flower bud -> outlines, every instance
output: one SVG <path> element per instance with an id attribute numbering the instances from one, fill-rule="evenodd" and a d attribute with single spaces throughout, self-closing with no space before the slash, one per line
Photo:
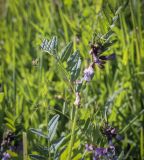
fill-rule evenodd
<path id="1" fill-rule="evenodd" d="M 80 106 L 80 96 L 79 92 L 76 92 L 76 98 L 74 103 L 75 104 L 73 105 Z"/>
<path id="2" fill-rule="evenodd" d="M 86 69 L 84 71 L 84 80 L 88 82 L 90 82 L 94 75 L 94 70 L 92 66 L 91 65 Z"/>

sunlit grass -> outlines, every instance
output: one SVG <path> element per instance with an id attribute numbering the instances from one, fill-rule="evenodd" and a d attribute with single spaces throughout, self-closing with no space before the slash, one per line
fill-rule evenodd
<path id="1" fill-rule="evenodd" d="M 73 106 L 74 97 L 70 88 L 69 88 L 65 79 L 62 81 L 64 75 L 56 64 L 56 60 L 41 51 L 40 47 L 41 41 L 45 38 L 49 39 L 53 36 L 58 36 L 59 43 L 59 47 L 62 48 L 72 40 L 74 44 L 74 49 L 79 49 L 83 62 L 82 69 L 89 65 L 88 64 L 90 57 L 88 53 L 90 49 L 89 44 L 95 32 L 105 34 L 111 28 L 115 33 L 113 38 L 118 41 L 110 48 L 112 52 L 116 53 L 116 61 L 107 63 L 105 69 L 101 72 L 96 67 L 96 74 L 93 80 L 82 93 L 82 105 L 77 126 L 80 130 L 77 133 L 74 149 L 73 159 L 81 158 L 84 152 L 85 143 L 89 142 L 96 145 L 100 144 L 104 144 L 104 140 L 100 140 L 96 132 L 105 115 L 105 108 L 108 107 L 108 118 L 110 123 L 117 127 L 123 137 L 120 150 L 118 150 L 118 155 L 124 151 L 124 159 L 143 159 L 144 154 L 143 141 L 143 130 L 144 84 L 143 80 L 144 76 L 143 71 L 144 51 L 144 14 L 142 10 L 142 0 L 119 1 L 110 0 L 106 3 L 104 0 L 102 4 L 100 0 L 95 2 L 78 0 L 77 2 L 69 1 L 42 1 L 34 0 L 28 1 L 8 0 L 6 6 L 2 0 L 0 2 L 0 33 L 0 124 L 0 138 L 7 129 L 7 128 L 22 134 L 23 131 L 27 132 L 28 150 L 28 154 L 35 150 L 34 145 L 39 139 L 43 145 L 47 145 L 45 141 L 32 135 L 29 131 L 30 128 L 38 128 L 46 131 L 48 122 L 54 114 L 60 113 L 61 118 L 56 137 L 59 138 L 61 134 L 69 136 L 71 120 L 73 117 Z M 62 153 L 61 159 L 67 155 L 67 150 Z M 38 62 L 35 66 L 31 62 L 38 58 Z M 117 21 L 112 23 L 113 18 L 119 17 Z M 63 146 L 67 146 L 69 142 L 66 140 Z"/>

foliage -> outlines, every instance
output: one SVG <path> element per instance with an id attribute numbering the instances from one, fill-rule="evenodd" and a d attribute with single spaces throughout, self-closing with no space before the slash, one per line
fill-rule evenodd
<path id="1" fill-rule="evenodd" d="M 20 148 L 23 142 L 23 131 L 27 134 L 28 151 L 29 159 L 47 157 L 51 159 L 58 153 L 59 159 L 66 159 L 68 154 L 68 147 L 70 136 L 71 123 L 74 118 L 75 108 L 73 104 L 75 97 L 74 93 L 75 89 L 75 80 L 83 76 L 83 71 L 89 64 L 91 56 L 88 53 L 90 49 L 89 42 L 93 43 L 97 42 L 103 45 L 104 56 L 110 53 L 116 53 L 116 60 L 105 65 L 105 69 L 101 71 L 96 67 L 94 79 L 86 87 L 82 85 L 81 94 L 81 107 L 78 112 L 78 117 L 75 132 L 75 142 L 73 146 L 72 160 L 84 159 L 91 159 L 91 154 L 85 152 L 85 144 L 92 144 L 98 147 L 102 146 L 106 148 L 106 136 L 105 138 L 99 130 L 106 120 L 113 126 L 116 127 L 119 133 L 124 138 L 120 141 L 116 142 L 116 153 L 119 159 L 143 159 L 144 155 L 143 133 L 144 93 L 143 71 L 144 49 L 144 14 L 142 6 L 144 0 L 121 0 L 117 1 L 113 0 L 98 0 L 94 1 L 88 0 L 84 1 L 80 0 L 76 1 L 69 0 L 59 1 L 57 0 L 51 1 L 28 0 L 0 1 L 0 6 L 0 43 L 0 138 L 1 145 L 4 138 L 12 134 L 15 138 L 10 145 Z M 12 153 L 8 151 L 13 159 L 23 159 L 23 150 L 20 149 Z M 60 144 L 55 153 L 51 147 Z M 51 123 L 54 117 L 56 118 L 55 125 L 51 127 Z M 46 136 L 51 132 L 51 138 Z M 47 51 L 43 52 L 40 47 Z M 48 141 L 52 138 L 52 142 Z M 0 151 L 1 157 L 3 156 Z"/>

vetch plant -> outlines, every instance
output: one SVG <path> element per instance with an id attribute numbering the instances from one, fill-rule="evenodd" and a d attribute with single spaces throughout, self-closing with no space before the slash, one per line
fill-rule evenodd
<path id="1" fill-rule="evenodd" d="M 101 131 L 104 136 L 106 136 L 108 144 L 107 143 L 107 147 L 98 147 L 91 144 L 87 144 L 85 145 L 86 151 L 91 152 L 92 152 L 93 156 L 93 160 L 98 160 L 100 159 L 105 160 L 109 159 L 112 160 L 116 160 L 119 158 L 116 156 L 115 149 L 116 151 L 115 146 L 113 142 L 113 138 L 114 139 L 119 141 L 123 139 L 121 137 L 118 133 L 116 129 L 117 128 L 111 127 L 106 121 L 102 127 L 101 126 Z"/>
<path id="2" fill-rule="evenodd" d="M 85 144 L 92 145 L 98 154 L 100 160 L 107 157 L 101 155 L 111 146 L 115 146 L 115 155 L 122 160 L 137 159 L 144 159 L 144 129 L 143 125 L 144 121 L 143 115 L 144 111 L 144 83 L 143 79 L 144 75 L 144 62 L 144 55 L 142 51 L 144 50 L 144 23 L 143 0 L 123 0 L 77 1 L 60 1 L 56 0 L 52 1 L 16 1 L 0 0 L 4 4 L 8 3 L 6 7 L 8 11 L 6 15 L 0 17 L 0 31 L 0 68 L 0 145 L 1 143 L 0 159 L 9 157 L 8 153 L 12 159 L 29 159 L 28 154 L 39 155 L 45 157 L 45 159 L 53 159 L 54 153 L 52 150 L 48 153 L 48 149 L 61 137 L 65 136 L 67 138 L 58 149 L 58 153 L 65 146 L 65 150 L 57 157 L 61 160 L 66 160 L 70 151 L 70 137 L 76 111 L 77 107 L 78 114 L 74 130 L 74 138 L 71 153 L 71 159 L 75 160 L 84 158 L 85 160 L 92 159 L 94 151 L 85 151 Z M 49 131 L 47 129 L 48 123 L 55 114 L 60 114 L 58 126 L 53 141 L 48 143 L 48 138 L 37 136 L 28 132 L 28 128 L 34 128 L 41 132 L 47 136 Z M 7 134 L 8 129 L 16 136 L 12 143 L 3 143 Z M 42 47 L 46 53 L 42 54 L 37 46 L 41 40 L 42 35 L 47 35 Z M 91 42 L 88 48 L 88 42 L 93 31 L 96 33 L 97 40 Z M 105 35 L 110 28 L 115 34 L 111 36 Z M 28 145 L 19 151 L 14 149 L 18 143 L 20 147 Z M 80 62 L 82 66 L 79 73 L 77 67 L 76 62 Z M 121 143 L 119 134 L 126 136 Z M 115 56 L 116 52 L 116 61 L 110 62 Z M 0 4 L 2 11 L 6 6 Z M 12 150 L 16 153 L 18 157 L 14 157 Z M 116 38 L 117 44 L 111 45 Z M 52 38 L 53 33 L 57 36 Z M 57 37 L 59 37 L 59 41 L 57 43 Z M 69 41 L 74 39 L 74 43 Z M 76 75 L 80 75 L 74 80 Z M 38 147 L 40 151 L 37 151 Z"/>
<path id="3" fill-rule="evenodd" d="M 68 147 L 68 153 L 67 160 L 71 160 L 72 158 L 73 147 L 74 143 L 75 135 L 76 124 L 78 117 L 79 108 L 81 108 L 81 98 L 80 94 L 83 87 L 82 86 L 89 82 L 93 79 L 95 71 L 94 72 L 95 66 L 97 66 L 101 69 L 103 69 L 105 64 L 107 60 L 111 60 L 115 59 L 115 54 L 113 53 L 109 55 L 103 55 L 103 52 L 107 50 L 115 41 L 110 42 L 107 36 L 107 39 L 102 44 L 100 41 L 94 42 L 90 45 L 91 47 L 90 53 L 91 57 L 91 62 L 88 67 L 84 70 L 82 78 L 80 80 L 81 63 L 81 59 L 79 51 L 77 50 L 72 53 L 73 44 L 71 41 L 62 51 L 60 55 L 58 52 L 58 44 L 57 37 L 53 37 L 52 39 L 48 41 L 49 40 L 44 39 L 42 43 L 41 47 L 43 51 L 48 53 L 54 57 L 65 74 L 67 80 L 75 95 L 75 102 L 74 100 L 75 109 L 74 118 L 72 123 L 71 132 L 71 136 L 70 141 Z M 113 150 L 113 155 L 114 153 L 114 145 L 112 150 L 112 145 L 108 148 L 104 149 L 98 148 L 95 150 L 94 148 L 90 150 L 94 151 L 95 157 L 97 157 L 100 155 L 107 154 L 105 153 L 109 154 L 109 151 Z M 66 61 L 66 67 L 62 64 Z M 104 36 L 100 38 L 105 39 L 105 34 Z"/>

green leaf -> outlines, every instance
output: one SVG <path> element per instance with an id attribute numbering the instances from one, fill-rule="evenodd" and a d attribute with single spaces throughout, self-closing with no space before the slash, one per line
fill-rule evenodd
<path id="1" fill-rule="evenodd" d="M 14 132 L 15 132 L 16 129 L 15 126 L 12 125 L 8 123 L 6 123 L 7 128 L 8 128 Z"/>
<path id="2" fill-rule="evenodd" d="M 104 110 L 105 116 L 106 118 L 108 114 L 109 115 L 111 113 L 112 105 L 115 99 L 121 92 L 125 90 L 125 88 L 120 88 L 120 89 L 114 92 L 112 96 L 111 94 L 110 98 L 109 96 L 104 107 L 105 112 Z"/>
<path id="3" fill-rule="evenodd" d="M 73 68 L 71 72 L 71 81 L 75 81 L 78 77 L 80 73 L 81 61 L 81 59 L 79 58 L 77 63 L 76 64 Z"/>
<path id="4" fill-rule="evenodd" d="M 70 55 L 71 52 L 73 47 L 73 42 L 70 42 L 63 50 L 61 54 L 61 58 L 60 58 L 62 62 L 66 61 Z"/>
<path id="5" fill-rule="evenodd" d="M 140 111 L 142 112 L 137 113 L 135 117 L 131 120 L 129 122 L 120 132 L 121 133 L 126 132 L 129 127 L 134 123 L 139 116 L 143 115 L 144 111 L 144 109 L 142 110 Z"/>
<path id="6" fill-rule="evenodd" d="M 59 160 L 59 157 L 62 157 L 60 155 L 63 153 L 66 148 L 67 147 L 63 147 L 59 152 L 58 151 L 54 157 L 55 160 Z"/>
<path id="7" fill-rule="evenodd" d="M 15 118 L 12 113 L 8 111 L 6 111 L 6 117 L 10 119 L 15 121 L 16 116 Z"/>
<path id="8" fill-rule="evenodd" d="M 50 150 L 52 150 L 57 151 L 60 146 L 61 146 L 65 139 L 65 137 L 61 137 L 58 141 L 53 144 L 52 145 Z"/>
<path id="9" fill-rule="evenodd" d="M 74 67 L 77 62 L 77 60 L 78 56 L 79 56 L 77 52 L 74 52 L 70 57 L 67 62 L 67 70 L 70 71 L 71 71 L 73 67 Z"/>
<path id="10" fill-rule="evenodd" d="M 57 50 L 57 44 L 58 46 L 57 37 L 54 36 L 49 42 L 47 39 L 44 39 L 41 45 L 41 48 L 46 52 L 47 52 L 52 55 L 56 54 Z"/>
<path id="11" fill-rule="evenodd" d="M 80 91 L 82 87 L 82 82 L 75 85 L 77 86 L 75 88 L 76 92 L 80 92 Z"/>
<path id="12" fill-rule="evenodd" d="M 0 92 L 0 103 L 3 101 L 4 97 L 4 93 L 2 92 Z"/>
<path id="13" fill-rule="evenodd" d="M 58 114 L 56 115 L 52 118 L 48 124 L 48 137 L 50 141 L 52 141 L 54 136 L 55 136 L 56 130 L 58 125 L 58 121 L 60 116 Z"/>
<path id="14" fill-rule="evenodd" d="M 38 130 L 31 128 L 30 131 L 35 134 L 41 137 L 47 138 L 47 136 L 43 134 L 40 130 Z"/>
<path id="15" fill-rule="evenodd" d="M 17 153 L 10 150 L 7 150 L 7 153 L 9 153 L 11 157 L 18 157 Z"/>
<path id="16" fill-rule="evenodd" d="M 80 73 L 81 61 L 80 54 L 79 56 L 79 51 L 78 50 L 74 52 L 70 57 L 67 62 L 67 69 L 70 73 L 71 77 L 71 81 L 75 81 L 78 77 Z"/>
<path id="17" fill-rule="evenodd" d="M 39 160 L 44 159 L 46 158 L 40 155 L 36 155 L 30 154 L 30 156 L 32 159 Z"/>
<path id="18" fill-rule="evenodd" d="M 124 151 L 122 151 L 119 156 L 118 159 L 119 160 L 123 160 L 124 156 Z"/>
<path id="19" fill-rule="evenodd" d="M 106 40 L 107 41 L 112 37 L 113 33 L 112 29 L 111 31 L 110 29 L 107 33 L 102 36 L 102 38 Z"/>
<path id="20" fill-rule="evenodd" d="M 15 124 L 14 120 L 11 119 L 7 117 L 5 117 L 4 120 L 6 121 L 13 126 L 14 126 L 14 122 Z"/>
<path id="21" fill-rule="evenodd" d="M 103 44 L 102 48 L 102 52 L 104 52 L 104 51 L 108 50 L 108 48 L 112 46 L 116 41 L 117 40 L 112 40 L 114 41 L 108 42 L 108 41 Z"/>

